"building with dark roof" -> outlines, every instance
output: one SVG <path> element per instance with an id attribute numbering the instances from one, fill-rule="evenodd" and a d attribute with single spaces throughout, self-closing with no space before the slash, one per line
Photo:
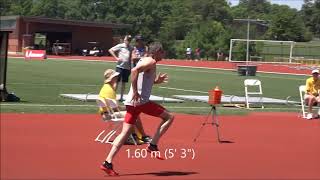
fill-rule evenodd
<path id="1" fill-rule="evenodd" d="M 75 20 L 56 19 L 52 18 L 38 17 L 14 16 L 0 16 L 0 29 L 3 30 L 9 29 L 14 31 L 9 35 L 9 44 L 8 49 L 9 53 L 16 53 L 23 52 L 24 47 L 33 47 L 37 49 L 45 49 L 49 55 L 55 42 L 56 43 L 60 43 L 70 49 L 70 53 L 75 54 L 81 52 L 82 49 L 90 48 L 91 44 L 98 45 L 91 42 L 98 42 L 99 47 L 105 50 L 113 46 L 113 29 L 129 28 L 132 25 L 125 24 L 113 23 L 99 22 Z"/>

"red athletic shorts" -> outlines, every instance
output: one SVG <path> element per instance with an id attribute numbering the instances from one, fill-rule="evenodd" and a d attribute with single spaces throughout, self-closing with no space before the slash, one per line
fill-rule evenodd
<path id="1" fill-rule="evenodd" d="M 165 108 L 160 105 L 155 103 L 151 101 L 141 105 L 135 106 L 131 106 L 127 105 L 126 108 L 127 111 L 125 117 L 124 121 L 129 124 L 135 124 L 137 118 L 141 112 L 152 116 L 159 117 L 165 110 Z"/>

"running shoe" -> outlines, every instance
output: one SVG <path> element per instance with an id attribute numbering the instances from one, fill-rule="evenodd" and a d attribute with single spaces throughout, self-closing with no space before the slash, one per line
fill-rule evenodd
<path id="1" fill-rule="evenodd" d="M 140 139 L 146 144 L 147 144 L 151 142 L 152 140 L 153 139 L 149 136 L 147 135 L 145 136 L 144 136 Z"/>
<path id="2" fill-rule="evenodd" d="M 118 176 L 119 174 L 113 170 L 113 166 L 112 163 L 109 163 L 105 161 L 100 167 L 100 169 L 107 173 L 109 176 Z"/>
<path id="3" fill-rule="evenodd" d="M 150 143 L 146 149 L 148 150 L 146 151 L 154 155 L 155 155 L 156 158 L 160 160 L 165 160 L 162 156 L 161 158 L 160 152 L 157 145 L 155 145 Z"/>

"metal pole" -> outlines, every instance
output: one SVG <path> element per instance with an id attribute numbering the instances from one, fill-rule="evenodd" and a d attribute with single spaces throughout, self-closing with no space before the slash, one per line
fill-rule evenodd
<path id="1" fill-rule="evenodd" d="M 232 51 L 233 41 L 231 38 L 230 42 L 229 55 L 229 63 L 231 61 L 232 55 Z"/>
<path id="2" fill-rule="evenodd" d="M 211 107 L 213 108 L 212 115 L 212 121 L 213 119 L 212 125 L 215 126 L 216 126 L 217 136 L 218 142 L 221 143 L 222 143 L 221 138 L 220 140 L 219 125 L 217 117 L 216 107 L 214 106 Z"/>
<path id="3" fill-rule="evenodd" d="M 250 32 L 250 20 L 248 17 L 247 26 L 247 46 L 246 57 L 246 61 L 248 65 L 249 57 L 249 46 Z"/>
<path id="4" fill-rule="evenodd" d="M 193 141 L 196 142 L 198 138 L 200 135 L 202 129 L 207 123 L 208 125 L 207 121 L 208 121 L 210 116 L 213 112 L 213 111 L 216 109 L 212 108 L 216 106 L 212 106 L 211 109 L 208 114 L 205 120 L 202 124 L 202 125 L 199 130 L 196 136 Z M 215 124 L 211 123 L 209 124 L 213 124 L 213 125 Z"/>
<path id="5" fill-rule="evenodd" d="M 247 22 L 247 40 L 246 38 L 247 44 L 246 58 L 246 62 L 248 65 L 249 57 L 249 50 L 250 34 L 250 23 L 252 22 L 260 25 L 267 26 L 267 25 L 260 23 L 258 22 L 265 22 L 264 20 L 256 19 L 249 19 L 249 17 L 246 19 L 234 19 L 234 21 Z"/>
<path id="6" fill-rule="evenodd" d="M 289 63 L 292 63 L 292 58 L 293 52 L 294 42 L 291 42 L 290 47 L 290 52 Z"/>

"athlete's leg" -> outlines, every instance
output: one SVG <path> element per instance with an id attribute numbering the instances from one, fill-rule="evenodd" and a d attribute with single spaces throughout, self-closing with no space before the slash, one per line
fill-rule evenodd
<path id="1" fill-rule="evenodd" d="M 124 122 L 123 125 L 122 132 L 118 135 L 114 141 L 111 149 L 106 159 L 107 162 L 112 163 L 112 161 L 114 157 L 118 152 L 124 143 L 125 141 L 129 136 L 132 130 L 132 128 L 134 125 Z"/>
<path id="2" fill-rule="evenodd" d="M 146 136 L 146 134 L 143 127 L 140 117 L 139 115 L 137 119 L 135 126 L 136 125 L 137 132 L 138 130 L 140 132 L 142 136 Z"/>
<path id="3" fill-rule="evenodd" d="M 120 96 L 120 101 L 123 101 L 124 100 L 123 97 L 125 90 L 125 85 L 126 83 L 122 81 L 121 83 Z"/>
<path id="4" fill-rule="evenodd" d="M 160 116 L 161 119 L 162 117 L 162 121 L 159 125 L 152 139 L 151 144 L 156 145 L 157 145 L 159 140 L 161 137 L 168 129 L 171 125 L 174 119 L 174 115 L 173 115 L 169 112 L 165 110 Z"/>
<path id="5" fill-rule="evenodd" d="M 172 123 L 174 119 L 174 115 L 167 111 L 165 108 L 158 104 L 151 101 L 149 101 L 149 102 L 141 106 L 141 112 L 145 113 L 152 116 L 159 117 L 163 120 L 162 121 L 159 125 L 154 135 L 150 144 L 155 145 L 157 145 L 159 140 L 161 136 L 165 133 Z"/>
<path id="6" fill-rule="evenodd" d="M 135 109 L 135 107 L 131 106 L 126 106 L 127 111 L 125 115 L 122 129 L 121 133 L 117 136 L 113 143 L 113 145 L 106 159 L 106 161 L 111 164 L 114 157 L 117 153 L 128 137 L 132 131 L 133 128 L 136 121 L 136 119 L 139 115 L 140 112 Z"/>

